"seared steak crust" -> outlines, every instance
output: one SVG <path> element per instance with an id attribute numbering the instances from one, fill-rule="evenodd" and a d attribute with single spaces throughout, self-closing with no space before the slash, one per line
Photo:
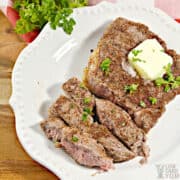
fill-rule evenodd
<path id="1" fill-rule="evenodd" d="M 167 93 L 165 92 L 163 87 L 158 87 L 152 82 L 147 82 L 142 79 L 138 74 L 134 77 L 129 74 L 123 67 L 123 63 L 127 63 L 127 56 L 130 50 L 135 47 L 144 40 L 149 39 L 156 38 L 164 48 L 166 53 L 172 56 L 174 60 L 172 68 L 173 74 L 176 76 L 180 75 L 180 55 L 177 55 L 175 51 L 169 50 L 167 48 L 165 42 L 156 35 L 149 30 L 148 27 L 142 24 L 133 22 L 122 18 L 118 18 L 108 27 L 103 36 L 100 40 L 97 47 L 94 51 L 90 57 L 89 62 L 85 76 L 85 81 L 87 86 L 95 95 L 109 100 L 117 104 L 125 109 L 134 119 L 138 126 L 142 128 L 146 133 L 152 128 L 164 111 L 165 105 L 171 100 L 178 94 L 180 93 L 180 88 L 172 90 Z M 111 60 L 110 69 L 107 75 L 101 70 L 100 65 L 105 58 L 110 58 Z M 129 85 L 132 84 L 139 84 L 137 91 L 133 93 L 126 93 L 124 89 L 125 85 Z M 151 104 L 148 99 L 149 97 L 153 97 L 157 98 L 158 102 L 157 104 Z M 140 107 L 140 101 L 144 101 L 146 104 L 146 108 Z M 146 121 L 146 117 L 148 117 Z"/>

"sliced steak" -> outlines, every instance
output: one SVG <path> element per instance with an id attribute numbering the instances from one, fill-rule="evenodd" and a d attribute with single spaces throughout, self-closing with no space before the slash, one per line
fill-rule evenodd
<path id="1" fill-rule="evenodd" d="M 48 138 L 49 139 L 53 141 L 54 142 L 61 142 L 62 136 L 62 131 L 64 127 L 68 127 L 67 126 L 64 122 L 64 121 L 59 118 L 55 117 L 52 117 L 48 118 L 49 119 L 43 121 L 40 125 L 41 125 L 41 127 L 45 133 Z"/>
<path id="2" fill-rule="evenodd" d="M 107 153 L 110 157 L 112 157 L 114 162 L 119 162 L 126 161 L 132 159 L 136 156 L 136 154 L 132 152 L 123 145 L 117 138 L 113 136 L 109 130 L 103 125 L 97 123 L 93 123 L 89 128 L 84 128 L 84 131 L 88 133 L 101 144 L 103 145 Z"/>
<path id="3" fill-rule="evenodd" d="M 144 133 L 142 129 L 138 128 L 133 122 L 131 118 L 128 113 L 118 106 L 107 100 L 100 99 L 96 99 L 96 108 L 99 119 L 100 122 L 104 125 L 111 131 L 121 140 L 134 152 L 139 155 L 141 155 L 147 157 L 149 156 L 149 151 L 144 151 L 145 148 L 146 150 L 147 145 L 145 145 L 146 139 L 145 133 Z"/>
<path id="4" fill-rule="evenodd" d="M 77 105 L 72 101 L 68 98 L 61 96 L 55 103 L 55 105 L 52 105 L 50 109 L 50 115 L 53 116 L 61 117 L 64 121 L 72 127 L 76 127 L 82 131 L 91 135 L 92 138 L 96 139 L 99 143 L 103 145 L 108 155 L 109 155 L 113 158 L 114 162 L 119 162 L 131 159 L 135 157 L 135 154 L 126 148 L 117 138 L 113 136 L 105 126 L 97 124 L 97 123 L 87 123 L 84 121 L 82 121 L 82 116 L 83 112 L 80 109 L 78 105 Z M 72 104 L 73 106 L 73 111 L 72 108 Z"/>
<path id="5" fill-rule="evenodd" d="M 77 78 L 73 77 L 63 84 L 63 88 L 66 93 L 71 97 L 72 97 L 77 104 L 82 108 L 87 111 L 88 111 L 92 112 L 93 108 L 95 105 L 95 99 L 94 97 L 84 84 L 80 81 Z"/>
<path id="6" fill-rule="evenodd" d="M 100 40 L 97 47 L 89 58 L 89 62 L 85 72 L 85 81 L 87 86 L 95 95 L 109 100 L 117 104 L 125 109 L 131 116 L 135 121 L 140 128 L 144 129 L 145 132 L 148 132 L 154 125 L 165 110 L 165 105 L 171 100 L 178 94 L 180 93 L 180 88 L 173 89 L 166 93 L 163 87 L 157 87 L 153 81 L 148 82 L 141 78 L 137 73 L 133 76 L 124 68 L 124 64 L 128 64 L 127 56 L 131 49 L 135 47 L 144 40 L 149 39 L 156 38 L 164 48 L 166 53 L 173 57 L 174 63 L 173 61 L 172 71 L 175 77 L 180 75 L 180 55 L 177 55 L 175 51 L 169 50 L 167 48 L 165 42 L 156 35 L 149 30 L 148 27 L 142 24 L 133 22 L 122 18 L 118 18 L 108 27 L 103 36 Z M 100 67 L 101 63 L 108 57 L 111 61 L 110 67 L 108 73 L 104 73 Z M 132 84 L 138 84 L 138 89 L 133 93 L 128 93 L 124 91 L 125 86 Z M 151 104 L 149 101 L 149 97 L 155 97 L 157 100 L 157 104 Z M 140 106 L 140 101 L 144 101 L 146 104 L 145 108 Z"/>
<path id="7" fill-rule="evenodd" d="M 62 120 L 58 118 L 52 118 L 51 116 L 51 118 L 41 123 L 41 126 L 48 138 L 53 140 L 57 142 L 57 141 L 62 143 L 61 144 L 65 151 L 78 163 L 85 166 L 92 167 L 98 167 L 103 170 L 107 170 L 113 167 L 112 159 L 107 156 L 102 145 L 98 143 L 97 142 L 97 141 L 89 136 L 89 134 L 83 132 L 78 130 L 77 128 L 74 128 L 66 126 Z"/>
<path id="8" fill-rule="evenodd" d="M 83 112 L 79 106 L 68 98 L 64 96 L 60 96 L 52 106 L 50 107 L 49 112 L 49 116 L 61 117 L 64 120 L 71 126 L 72 125 L 77 127 L 81 125 L 79 124 L 88 125 L 89 125 L 93 123 L 93 120 L 91 116 L 87 114 L 83 114 Z"/>
<path id="9" fill-rule="evenodd" d="M 113 167 L 113 164 L 112 159 L 107 156 L 102 145 L 98 143 L 97 142 L 97 141 L 89 136 L 89 134 L 83 132 L 73 128 L 65 128 L 65 130 L 63 132 L 63 136 L 62 141 L 61 143 L 64 148 L 72 157 L 72 158 L 76 160 L 79 164 L 91 167 L 99 167 L 103 170 L 107 170 Z M 72 139 L 74 137 L 78 138 L 78 140 L 77 142 L 73 142 Z"/>

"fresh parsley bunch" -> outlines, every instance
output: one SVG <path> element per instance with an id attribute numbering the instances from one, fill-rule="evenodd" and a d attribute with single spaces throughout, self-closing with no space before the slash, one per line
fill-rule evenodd
<path id="1" fill-rule="evenodd" d="M 38 29 L 42 29 L 44 25 L 48 22 L 49 22 L 52 29 L 56 29 L 57 27 L 61 27 L 67 34 L 71 34 L 73 30 L 73 26 L 76 24 L 74 19 L 69 16 L 73 13 L 73 8 L 82 7 L 87 5 L 87 0 L 15 0 L 14 4 L 14 8 L 19 12 L 20 18 L 17 22 L 16 24 L 15 31 L 19 34 L 24 34 L 33 30 Z"/>

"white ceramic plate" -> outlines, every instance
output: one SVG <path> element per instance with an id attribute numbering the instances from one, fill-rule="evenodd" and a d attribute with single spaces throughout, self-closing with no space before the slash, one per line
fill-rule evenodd
<path id="1" fill-rule="evenodd" d="M 63 151 L 54 147 L 52 143 L 46 138 L 39 125 L 42 120 L 47 117 L 47 111 L 50 104 L 62 93 L 61 84 L 69 78 L 75 76 L 81 78 L 83 69 L 87 64 L 90 53 L 90 49 L 95 48 L 98 40 L 101 36 L 104 30 L 109 23 L 117 17 L 121 16 L 148 25 L 152 31 L 156 33 L 166 41 L 169 48 L 173 48 L 180 54 L 180 29 L 179 25 L 166 15 L 157 9 L 149 9 L 134 6 L 134 4 L 117 6 L 106 3 L 103 3 L 97 6 L 74 10 L 74 14 L 77 24 L 71 36 L 66 35 L 60 28 L 54 31 L 47 25 L 35 41 L 24 49 L 20 55 L 15 65 L 12 78 L 13 88 L 13 92 L 10 103 L 14 110 L 16 118 L 16 129 L 18 137 L 24 148 L 31 157 L 49 169 L 62 179 L 75 180 L 83 179 L 90 180 L 102 179 L 107 180 L 111 179 L 115 180 L 124 179 L 122 180 L 137 179 L 148 179 L 152 180 L 157 178 L 158 174 L 156 166 L 160 164 L 162 165 L 173 164 L 178 168 L 180 167 L 180 118 L 180 96 L 168 105 L 167 110 L 156 126 L 148 135 L 148 143 L 151 148 L 151 155 L 147 165 L 141 166 L 138 163 L 138 158 L 124 163 L 116 164 L 114 170 L 104 173 L 93 175 L 98 170 L 82 167 L 77 164 Z"/>

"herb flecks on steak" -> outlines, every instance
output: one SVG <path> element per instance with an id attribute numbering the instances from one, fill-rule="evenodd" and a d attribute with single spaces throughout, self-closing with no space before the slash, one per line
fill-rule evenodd
<path id="1" fill-rule="evenodd" d="M 137 73 L 133 76 L 123 68 L 123 64 L 128 62 L 127 56 L 130 51 L 143 41 L 147 39 L 156 39 L 162 46 L 165 52 L 173 58 L 172 73 L 174 77 L 180 76 L 180 55 L 176 54 L 176 52 L 172 50 L 168 50 L 164 41 L 155 34 L 148 29 L 148 27 L 143 24 L 133 22 L 123 18 L 117 18 L 113 23 L 109 25 L 101 39 L 99 41 L 97 46 L 94 50 L 89 59 L 88 65 L 86 69 L 85 80 L 86 83 L 89 88 L 96 96 L 109 100 L 125 109 L 131 116 L 138 126 L 147 132 L 155 125 L 159 117 L 161 116 L 165 109 L 165 105 L 170 101 L 178 94 L 180 94 L 180 87 L 172 89 L 170 85 L 171 91 L 167 86 L 164 92 L 164 85 L 158 86 L 152 81 L 144 81 Z M 100 65 L 106 57 L 111 58 L 111 70 L 106 77 L 99 67 Z M 132 93 L 127 93 L 124 89 L 124 87 L 133 84 L 138 84 L 137 90 Z M 148 98 L 153 97 L 157 99 L 157 103 L 151 103 Z M 144 101 L 146 107 L 139 105 L 140 101 Z M 179 78 L 175 79 L 179 84 Z M 136 54 L 141 52 L 135 52 Z"/>

